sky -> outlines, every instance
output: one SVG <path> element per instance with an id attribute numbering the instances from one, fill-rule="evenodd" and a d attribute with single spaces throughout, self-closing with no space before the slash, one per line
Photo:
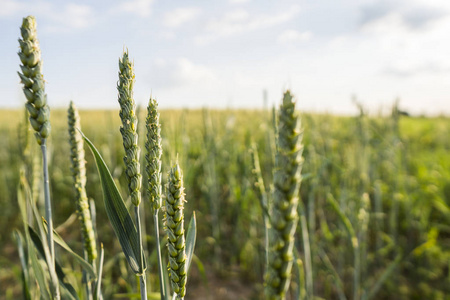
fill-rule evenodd
<path id="1" fill-rule="evenodd" d="M 20 63 L 17 53 L 22 18 L 33 14 L 37 20 L 39 38 L 44 66 L 43 70 L 49 102 L 51 108 L 66 108 L 71 100 L 80 108 L 119 108 L 117 101 L 118 60 L 125 48 L 134 62 L 136 78 L 135 97 L 137 104 L 146 105 L 151 95 L 157 99 L 161 108 L 264 108 L 263 91 L 267 94 L 268 106 L 279 104 L 284 90 L 290 89 L 297 98 L 298 107 L 303 111 L 354 114 L 357 110 L 352 98 L 356 99 L 370 111 L 388 110 L 397 98 L 401 108 L 413 114 L 450 115 L 450 0 L 305 0 L 301 1 L 283 0 L 164 1 L 156 0 L 106 1 L 0 0 L 0 108 L 19 108 L 25 102 L 17 73 Z"/>

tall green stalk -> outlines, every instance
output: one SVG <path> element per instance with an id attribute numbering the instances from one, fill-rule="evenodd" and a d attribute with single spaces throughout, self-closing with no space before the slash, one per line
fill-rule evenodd
<path id="1" fill-rule="evenodd" d="M 50 110 L 47 101 L 47 96 L 45 93 L 45 82 L 41 71 L 42 67 L 41 53 L 37 37 L 36 24 L 36 20 L 32 15 L 24 18 L 20 29 L 22 38 L 19 39 L 20 49 L 18 55 L 23 65 L 20 65 L 22 73 L 17 72 L 24 86 L 23 91 L 27 100 L 26 107 L 29 113 L 29 120 L 32 127 L 35 131 L 35 136 L 41 148 L 43 159 L 44 192 L 45 198 L 45 214 L 47 222 L 47 241 L 50 251 L 51 261 L 47 262 L 50 268 L 55 272 L 55 255 L 53 237 L 53 224 L 48 171 L 48 165 L 46 141 L 51 132 L 50 117 Z M 56 299 L 60 298 L 58 282 L 52 282 L 53 295 Z"/>
<path id="2" fill-rule="evenodd" d="M 163 272 L 163 265 L 161 255 L 159 231 L 159 221 L 158 214 L 162 204 L 162 189 L 161 180 L 162 176 L 161 169 L 161 158 L 162 154 L 161 137 L 161 128 L 159 120 L 159 113 L 157 109 L 158 104 L 155 99 L 150 99 L 147 109 L 148 112 L 146 120 L 147 134 L 146 147 L 147 151 L 146 158 L 146 169 L 148 180 L 148 194 L 150 202 L 152 206 L 156 242 L 157 246 L 158 271 L 160 283 L 160 287 L 161 299 L 165 299 L 166 295 Z"/>
<path id="3" fill-rule="evenodd" d="M 86 174 L 84 144 L 81 134 L 78 130 L 81 129 L 78 111 L 71 100 L 68 112 L 68 123 L 69 141 L 71 153 L 70 157 L 72 166 L 71 170 L 74 182 L 75 199 L 78 217 L 80 223 L 85 256 L 93 267 L 95 270 L 95 261 L 97 257 L 97 249 L 93 224 L 86 191 Z M 92 285 L 89 281 L 88 275 L 84 273 L 86 281 L 87 296 L 92 299 L 92 294 L 94 289 Z"/>
<path id="4" fill-rule="evenodd" d="M 292 96 L 289 91 L 286 91 L 283 98 L 279 113 L 278 134 L 278 145 L 276 157 L 276 166 L 274 176 L 274 193 L 273 206 L 271 214 L 272 226 L 270 234 L 270 249 L 269 266 L 265 284 L 267 299 L 285 299 L 290 283 L 291 272 L 293 263 L 293 250 L 296 230 L 298 222 L 298 214 L 297 209 L 299 201 L 299 190 L 301 178 L 301 170 L 303 162 L 301 155 L 302 155 L 303 147 L 301 143 L 303 134 L 300 129 L 300 119 L 295 109 L 295 103 Z"/>
<path id="5" fill-rule="evenodd" d="M 165 216 L 166 226 L 165 226 L 168 238 L 169 265 L 168 266 L 170 282 L 173 290 L 177 295 L 177 299 L 181 300 L 185 297 L 186 289 L 187 275 L 185 231 L 184 228 L 184 204 L 185 202 L 182 172 L 177 162 L 172 168 L 169 173 L 167 189 L 167 198 L 165 202 Z"/>
<path id="6" fill-rule="evenodd" d="M 263 211 L 264 232 L 265 256 L 265 262 L 266 264 L 265 269 L 266 274 L 269 263 L 269 242 L 270 214 L 268 210 L 268 199 L 263 180 L 262 176 L 257 148 L 256 144 L 252 144 L 250 152 L 252 163 L 253 186 L 256 194 L 260 203 L 260 205 Z"/>
<path id="7" fill-rule="evenodd" d="M 126 168 L 125 174 L 128 180 L 128 187 L 132 203 L 135 207 L 135 214 L 141 260 L 140 261 L 141 265 L 139 269 L 143 270 L 142 274 L 137 274 L 140 278 L 140 283 L 141 299 L 147 299 L 147 291 L 144 264 L 144 254 L 142 250 L 141 225 L 140 221 L 139 206 L 141 199 L 141 193 L 140 193 L 142 177 L 140 173 L 140 168 L 139 159 L 140 149 L 138 143 L 136 106 L 133 97 L 133 88 L 135 77 L 133 69 L 133 65 L 128 56 L 128 52 L 124 52 L 122 59 L 119 59 L 119 80 L 117 89 L 119 94 L 118 100 L 121 108 L 120 112 L 120 116 L 122 123 L 120 130 L 123 140 L 123 144 L 125 151 L 124 161 Z"/>

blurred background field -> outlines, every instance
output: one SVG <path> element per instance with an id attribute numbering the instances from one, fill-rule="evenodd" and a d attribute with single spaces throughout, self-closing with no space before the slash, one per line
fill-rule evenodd
<path id="1" fill-rule="evenodd" d="M 401 116 L 394 107 L 392 116 L 367 115 L 362 108 L 359 116 L 346 117 L 322 114 L 303 114 L 304 144 L 303 180 L 301 186 L 302 220 L 297 231 L 297 249 L 304 266 L 304 280 L 311 284 L 314 295 L 320 299 L 352 299 L 355 288 L 362 299 L 370 296 L 374 299 L 450 299 L 450 119 L 443 117 L 430 118 Z M 266 187 L 270 189 L 275 148 L 273 111 L 269 110 L 180 110 L 161 110 L 163 149 L 163 184 L 171 163 L 177 159 L 184 171 L 187 219 L 196 210 L 198 229 L 198 236 L 192 273 L 188 281 L 187 299 L 261 299 L 264 268 L 264 231 L 261 206 L 253 188 L 252 162 L 249 152 L 252 143 L 256 143 Z M 16 246 L 12 239 L 12 229 L 22 228 L 17 199 L 17 192 L 20 170 L 26 170 L 28 178 L 32 179 L 33 170 L 40 170 L 39 152 L 23 110 L 0 110 L 0 129 L 0 246 L 0 293 L 7 299 L 21 295 L 20 266 Z M 75 207 L 70 168 L 66 110 L 54 110 L 51 114 L 52 134 L 49 141 L 50 174 L 55 226 L 69 244 L 80 252 L 82 247 Z M 98 237 L 105 246 L 104 296 L 108 299 L 115 295 L 136 290 L 135 275 L 129 270 L 105 213 L 99 179 L 92 155 L 87 153 L 87 193 L 96 204 Z M 120 119 L 116 110 L 90 110 L 80 112 L 83 133 L 97 146 L 122 191 L 126 190 L 126 180 L 123 173 L 123 151 L 119 128 Z M 153 235 L 147 234 L 146 244 L 150 264 L 150 290 L 157 287 L 155 243 Z M 343 219 L 349 220 L 359 242 L 358 252 L 353 251 Z M 148 233 L 152 232 L 151 212 L 147 211 L 144 227 Z M 58 248 L 64 262 L 75 270 L 81 270 Z M 145 109 L 141 109 L 139 131 L 143 132 Z M 305 235 L 309 241 L 311 260 L 305 253 Z M 343 216 L 337 214 L 329 202 L 337 203 Z M 75 283 L 82 271 L 73 271 L 70 276 Z M 354 287 L 354 272 L 360 273 L 358 286 Z M 295 291 L 298 274 L 294 272 L 293 289 Z M 37 190 L 42 184 L 30 181 Z M 144 194 L 144 210 L 149 208 Z M 360 259 L 355 269 L 355 255 Z M 142 133 L 140 142 L 142 150 L 144 141 Z"/>

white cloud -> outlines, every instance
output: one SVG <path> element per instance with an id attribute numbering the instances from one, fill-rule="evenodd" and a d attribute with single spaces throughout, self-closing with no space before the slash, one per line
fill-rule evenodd
<path id="1" fill-rule="evenodd" d="M 196 37 L 196 42 L 199 44 L 206 44 L 215 40 L 221 37 L 226 37 L 272 27 L 276 25 L 285 23 L 293 19 L 300 11 L 298 6 L 294 6 L 285 12 L 274 14 L 268 14 L 270 15 L 263 14 L 252 16 L 246 10 L 240 9 L 225 13 L 222 18 L 210 21 L 206 26 L 206 34 Z"/>
<path id="2" fill-rule="evenodd" d="M 218 81 L 213 71 L 204 65 L 196 64 L 188 59 L 186 58 L 178 58 L 174 60 L 157 59 L 154 61 L 151 69 L 150 78 L 151 85 L 160 88 L 168 88 L 177 87 L 195 84 L 204 84 Z"/>
<path id="3" fill-rule="evenodd" d="M 249 2 L 251 0 L 230 0 L 228 1 L 232 4 L 240 4 Z"/>
<path id="4" fill-rule="evenodd" d="M 91 25 L 95 23 L 95 16 L 93 11 L 91 7 L 87 5 L 69 3 L 65 7 L 61 12 L 55 13 L 53 9 L 47 12 L 49 18 L 53 20 L 57 25 L 48 28 L 48 30 L 53 31 L 65 31 L 69 29 L 81 29 L 90 27 Z"/>
<path id="5" fill-rule="evenodd" d="M 298 30 L 294 30 L 290 29 L 292 30 L 287 30 L 283 32 L 279 35 L 278 40 L 279 42 L 284 43 L 302 42 L 307 41 L 312 37 L 312 33 L 308 31 L 302 32 L 296 31 Z"/>
<path id="6" fill-rule="evenodd" d="M 150 15 L 152 10 L 152 8 L 153 0 L 134 0 L 130 1 L 127 1 L 123 3 L 114 9 L 112 10 L 117 11 L 122 11 L 122 10 L 130 13 L 135 14 L 140 17 L 146 17 Z"/>
<path id="7" fill-rule="evenodd" d="M 450 74 L 450 64 L 445 62 L 440 62 L 432 61 L 424 63 L 415 63 L 407 60 L 403 61 L 399 60 L 392 65 L 386 68 L 384 74 L 391 75 L 401 77 L 407 77 L 419 75 L 435 75 L 440 76 L 443 74 Z"/>
<path id="8" fill-rule="evenodd" d="M 13 0 L 0 0 L 0 6 L 1 8 L 0 13 L 0 17 L 5 17 L 14 15 L 18 12 L 22 10 L 23 6 L 23 4 Z"/>
<path id="9" fill-rule="evenodd" d="M 82 4 L 68 3 L 64 5 L 58 6 L 48 1 L 33 1 L 26 4 L 12 0 L 0 0 L 0 17 L 20 15 L 25 15 L 31 13 L 39 19 L 45 19 L 48 21 L 46 26 L 42 28 L 46 31 L 59 32 L 74 29 L 80 29 L 90 27 L 95 21 L 95 15 L 91 6 Z"/>
<path id="10" fill-rule="evenodd" d="M 438 1 L 434 0 L 429 1 L 417 0 L 400 0 L 396 1 L 381 1 L 360 7 L 361 17 L 361 26 L 363 30 L 390 26 L 387 24 L 394 22 L 396 26 L 402 26 L 405 30 L 414 31 L 425 29 L 437 21 L 449 15 L 450 9 L 449 1 Z"/>
<path id="11" fill-rule="evenodd" d="M 168 27 L 173 28 L 179 27 L 179 26 L 195 19 L 201 12 L 202 11 L 198 8 L 179 8 L 165 14 L 163 20 L 163 24 Z"/>

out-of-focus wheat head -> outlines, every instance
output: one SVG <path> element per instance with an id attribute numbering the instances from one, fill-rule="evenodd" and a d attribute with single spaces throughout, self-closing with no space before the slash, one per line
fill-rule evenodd
<path id="1" fill-rule="evenodd" d="M 70 157 L 72 165 L 71 169 L 74 182 L 75 198 L 77 209 L 78 218 L 81 224 L 81 229 L 84 246 L 84 248 L 88 256 L 89 261 L 92 262 L 97 258 L 97 247 L 96 247 L 94 230 L 92 222 L 86 190 L 86 178 L 85 155 L 83 139 L 80 132 L 76 129 L 81 129 L 80 122 L 80 118 L 77 109 L 71 100 L 68 112 L 68 126 L 70 149 Z"/>
<path id="2" fill-rule="evenodd" d="M 274 199 L 272 211 L 272 227 L 270 233 L 270 244 L 269 265 L 266 277 L 266 294 L 268 299 L 284 299 L 289 287 L 293 260 L 294 237 L 298 221 L 298 214 L 297 209 L 299 198 L 299 191 L 301 179 L 301 170 L 303 162 L 301 155 L 302 155 L 303 147 L 301 143 L 303 134 L 300 128 L 300 119 L 298 114 L 295 110 L 295 103 L 290 92 L 286 91 L 279 111 L 278 136 L 278 147 L 276 157 L 276 168 L 274 174 Z"/>
<path id="3" fill-rule="evenodd" d="M 18 54 L 22 63 L 21 68 L 22 73 L 17 72 L 24 86 L 23 91 L 27 100 L 26 107 L 29 113 L 30 124 L 35 131 L 36 138 L 39 145 L 50 135 L 51 128 L 49 120 L 50 110 L 47 101 L 47 96 L 45 93 L 45 85 L 42 73 L 42 66 L 41 53 L 37 37 L 36 26 L 36 20 L 32 15 L 24 18 L 20 29 L 22 38 L 19 39 L 20 49 Z"/>

